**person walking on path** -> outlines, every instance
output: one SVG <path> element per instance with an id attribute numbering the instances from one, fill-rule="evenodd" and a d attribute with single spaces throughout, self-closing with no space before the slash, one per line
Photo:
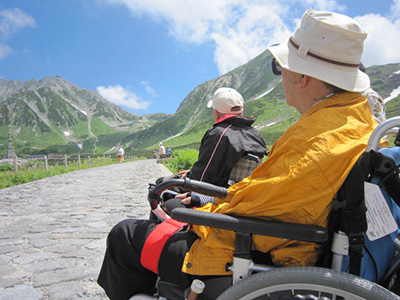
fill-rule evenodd
<path id="1" fill-rule="evenodd" d="M 159 142 L 159 146 L 158 153 L 159 156 L 166 154 L 166 150 L 165 147 L 162 142 Z"/>
<path id="2" fill-rule="evenodd" d="M 122 163 L 124 160 L 125 153 L 124 149 L 120 146 L 119 145 L 117 152 L 118 163 Z"/>

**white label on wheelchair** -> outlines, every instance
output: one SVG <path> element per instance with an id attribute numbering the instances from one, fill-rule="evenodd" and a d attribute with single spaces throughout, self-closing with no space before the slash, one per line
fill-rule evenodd
<path id="1" fill-rule="evenodd" d="M 384 197 L 380 188 L 378 185 L 365 182 L 365 199 L 367 210 L 366 216 L 367 218 L 368 228 L 366 233 L 369 240 L 373 241 L 389 234 L 393 232 L 398 229 L 397 225 L 391 212 Z"/>

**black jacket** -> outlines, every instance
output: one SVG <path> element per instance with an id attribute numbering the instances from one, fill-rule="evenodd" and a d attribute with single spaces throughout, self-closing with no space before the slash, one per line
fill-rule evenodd
<path id="1" fill-rule="evenodd" d="M 189 178 L 211 183 L 220 186 L 227 186 L 231 170 L 241 157 L 249 153 L 256 155 L 261 158 L 266 154 L 267 148 L 264 140 L 259 132 L 251 126 L 256 119 L 242 116 L 234 116 L 230 115 L 222 118 L 214 124 L 212 128 L 207 131 L 203 137 L 201 143 L 198 160 L 193 166 L 189 174 Z"/>

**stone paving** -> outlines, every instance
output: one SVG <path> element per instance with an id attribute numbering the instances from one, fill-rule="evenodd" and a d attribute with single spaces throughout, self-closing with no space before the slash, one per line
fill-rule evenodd
<path id="1" fill-rule="evenodd" d="M 126 218 L 148 218 L 149 206 L 147 200 L 147 183 L 154 182 L 158 177 L 170 174 L 166 167 L 152 159 L 112 165 L 73 172 L 13 187 L 0 190 L 0 300 L 73 300 L 77 299 L 90 300 L 108 299 L 102 289 L 97 285 L 96 280 L 102 261 L 106 243 L 106 237 L 113 225 Z"/>

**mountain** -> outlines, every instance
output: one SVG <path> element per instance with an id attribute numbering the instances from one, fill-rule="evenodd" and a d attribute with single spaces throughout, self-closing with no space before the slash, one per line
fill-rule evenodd
<path id="1" fill-rule="evenodd" d="M 48 77 L 41 80 L 15 81 L 0 80 L 0 142 L 6 146 L 8 131 L 11 132 L 17 154 L 58 152 L 63 153 L 89 152 L 99 154 L 113 152 L 117 144 L 122 144 L 128 153 L 149 155 L 156 148 L 159 141 L 163 141 L 174 149 L 185 147 L 197 148 L 205 131 L 213 125 L 211 110 L 205 107 L 216 89 L 223 86 L 236 88 L 245 98 L 245 115 L 257 117 L 255 125 L 264 137 L 268 145 L 272 144 L 286 129 L 298 119 L 299 115 L 295 109 L 287 106 L 280 76 L 273 75 L 271 68 L 271 55 L 266 51 L 249 62 L 228 73 L 199 85 L 183 99 L 174 115 L 156 114 L 141 116 L 134 115 L 107 101 L 94 91 L 82 89 L 59 77 Z M 367 72 L 370 76 L 372 86 L 387 102 L 387 117 L 400 116 L 400 63 L 368 67 Z"/>
<path id="2" fill-rule="evenodd" d="M 140 116 L 134 115 L 107 101 L 94 91 L 82 89 L 68 81 L 59 77 L 47 77 L 41 80 L 15 81 L 0 80 L 0 144 L 7 144 L 8 130 L 12 135 L 14 147 L 19 155 L 26 154 L 58 152 L 59 153 L 76 153 L 80 152 L 103 153 L 112 148 L 126 136 L 133 132 L 143 130 L 169 116 L 165 114 L 159 114 Z"/>
<path id="3" fill-rule="evenodd" d="M 235 88 L 242 94 L 245 100 L 244 115 L 257 117 L 255 125 L 264 137 L 268 145 L 272 145 L 275 140 L 285 132 L 287 128 L 297 120 L 299 115 L 295 108 L 287 107 L 281 77 L 274 76 L 271 69 L 271 62 L 272 58 L 269 52 L 265 51 L 246 64 L 230 72 L 196 87 L 181 103 L 176 113 L 157 124 L 144 130 L 133 133 L 122 140 L 132 150 L 156 148 L 157 141 L 164 141 L 173 148 L 188 147 L 197 148 L 204 133 L 212 124 L 211 109 L 206 108 L 206 104 L 216 89 L 223 86 Z M 385 98 L 394 97 L 387 105 L 387 117 L 400 116 L 400 63 L 372 67 L 366 69 L 371 78 L 372 87 Z"/>
<path id="4" fill-rule="evenodd" d="M 245 107 L 245 114 L 257 116 L 258 118 L 256 123 L 259 128 L 267 127 L 270 123 L 279 122 L 284 119 L 292 119 L 297 116 L 297 112 L 293 109 L 286 107 L 284 99 L 284 95 L 280 78 L 274 75 L 271 70 L 271 56 L 268 52 L 264 52 L 246 64 L 224 75 L 204 83 L 197 87 L 183 99 L 176 113 L 157 124 L 145 130 L 139 131 L 126 137 L 123 141 L 127 143 L 131 149 L 150 148 L 160 141 L 165 141 L 169 144 L 174 147 L 186 146 L 192 144 L 197 146 L 206 129 L 212 125 L 211 109 L 206 108 L 207 103 L 217 88 L 224 86 L 236 88 L 243 96 L 246 102 Z M 267 103 L 264 99 L 269 90 L 274 97 Z"/>

